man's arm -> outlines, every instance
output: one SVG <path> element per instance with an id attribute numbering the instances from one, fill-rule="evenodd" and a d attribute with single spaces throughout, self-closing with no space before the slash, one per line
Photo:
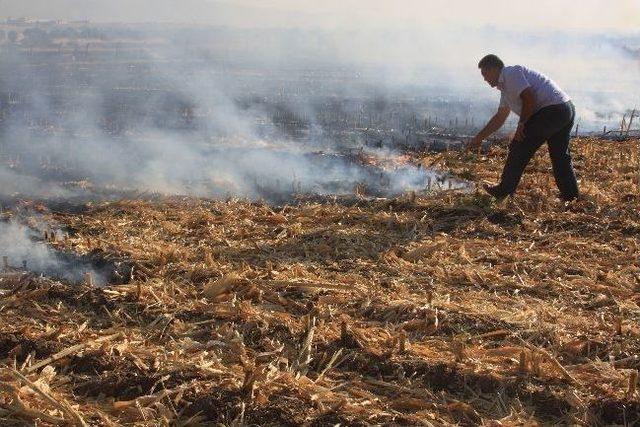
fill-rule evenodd
<path id="1" fill-rule="evenodd" d="M 506 120 L 509 115 L 510 111 L 508 107 L 501 106 L 496 113 L 488 122 L 485 126 L 468 144 L 467 149 L 478 149 L 484 139 L 485 139 L 502 127 Z"/>
<path id="2" fill-rule="evenodd" d="M 524 138 L 524 126 L 529 119 L 533 113 L 533 110 L 535 106 L 535 101 L 533 93 L 531 87 L 528 87 L 520 93 L 520 97 L 522 101 L 522 109 L 517 129 L 514 138 L 517 142 Z"/>

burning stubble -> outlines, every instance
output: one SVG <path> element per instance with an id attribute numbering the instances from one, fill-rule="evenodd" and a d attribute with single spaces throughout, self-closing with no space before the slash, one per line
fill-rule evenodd
<path id="1" fill-rule="evenodd" d="M 87 282 L 87 277 L 91 277 L 92 284 L 100 286 L 106 284 L 108 279 L 103 272 L 97 270 L 90 264 L 56 252 L 44 242 L 39 240 L 40 234 L 29 228 L 14 221 L 0 221 L 0 255 L 3 261 L 2 270 L 20 272 L 29 272 L 74 283 Z M 61 232 L 51 232 L 51 240 L 62 238 Z"/>

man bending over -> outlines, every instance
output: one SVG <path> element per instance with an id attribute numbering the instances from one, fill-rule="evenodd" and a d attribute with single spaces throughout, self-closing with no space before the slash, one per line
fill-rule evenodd
<path id="1" fill-rule="evenodd" d="M 478 149 L 483 140 L 495 132 L 503 125 L 511 111 L 520 117 L 515 135 L 509 147 L 509 151 L 499 185 L 485 186 L 485 190 L 494 197 L 501 199 L 515 192 L 527 164 L 541 145 L 547 142 L 555 179 L 563 200 L 570 201 L 578 197 L 578 186 L 569 151 L 570 134 L 575 118 L 575 108 L 568 95 L 562 91 L 558 85 L 543 74 L 519 65 L 505 66 L 502 60 L 495 55 L 487 55 L 477 64 L 485 81 L 492 87 L 497 88 L 501 93 L 500 105 L 497 112 L 481 131 L 469 143 L 467 149 Z"/>

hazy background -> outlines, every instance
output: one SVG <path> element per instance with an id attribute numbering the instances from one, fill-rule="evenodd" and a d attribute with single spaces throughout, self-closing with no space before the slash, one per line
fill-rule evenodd
<path id="1" fill-rule="evenodd" d="M 206 24 L 251 27 L 296 27 L 333 29 L 340 28 L 396 28 L 437 26 L 480 26 L 488 24 L 508 28 L 544 29 L 621 30 L 637 30 L 640 20 L 640 3 L 636 0 L 540 0 L 533 2 L 505 0 L 449 0 L 325 0 L 321 1 L 281 0 L 41 0 L 18 1 L 14 0 L 0 0 L 0 14 L 5 17 L 28 16 L 41 19 L 56 19 L 73 20 L 88 19 L 99 22 L 194 22 Z"/>
<path id="2" fill-rule="evenodd" d="M 638 105 L 640 63 L 640 0 L 540 0 L 533 2 L 502 0 L 401 0 L 397 1 L 367 0 L 327 0 L 321 1 L 269 0 L 30 0 L 24 1 L 0 0 L 0 17 L 28 16 L 35 19 L 88 20 L 93 22 L 164 23 L 187 23 L 201 27 L 214 26 L 231 30 L 264 31 L 264 39 L 275 41 L 264 46 L 260 56 L 283 63 L 306 61 L 311 65 L 320 61 L 329 64 L 365 64 L 382 66 L 375 76 L 375 83 L 383 87 L 446 83 L 464 96 L 495 99 L 497 95 L 484 86 L 475 66 L 480 56 L 492 52 L 502 55 L 508 64 L 518 63 L 530 66 L 548 74 L 574 96 L 585 125 L 596 128 L 603 124 L 594 119 L 598 109 L 617 113 Z M 276 40 L 270 31 L 288 31 L 287 35 Z M 218 33 L 215 42 L 224 42 L 225 35 Z"/>

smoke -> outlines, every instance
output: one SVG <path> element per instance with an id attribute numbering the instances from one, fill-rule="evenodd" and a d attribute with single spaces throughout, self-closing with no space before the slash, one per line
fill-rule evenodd
<path id="1" fill-rule="evenodd" d="M 479 58 L 490 52 L 499 54 L 508 64 L 523 64 L 548 74 L 570 94 L 576 104 L 582 132 L 616 126 L 625 111 L 640 104 L 640 34 L 603 29 L 609 27 L 629 28 L 624 17 L 610 5 L 595 21 L 587 11 L 601 9 L 603 1 L 589 0 L 576 11 L 573 2 L 538 2 L 542 15 L 507 1 L 463 2 L 449 8 L 451 2 L 407 0 L 398 6 L 376 0 L 364 7 L 356 0 L 307 3 L 278 0 L 267 2 L 190 0 L 177 6 L 173 0 L 116 2 L 66 0 L 14 2 L 0 1 L 1 13 L 51 19 L 97 19 L 103 21 L 198 21 L 199 25 L 157 24 L 0 24 L 0 201 L 29 198 L 65 200 L 125 196 L 131 193 L 154 192 L 211 197 L 243 197 L 281 203 L 300 193 L 327 195 L 363 193 L 373 196 L 392 196 L 422 189 L 445 177 L 402 160 L 403 147 L 423 148 L 432 138 L 428 131 L 474 133 L 497 109 L 498 93 L 483 82 L 476 65 Z M 114 266 L 98 268 L 93 261 L 59 253 L 39 240 L 39 232 L 15 222 L 0 222 L 0 252 L 14 268 L 26 261 L 28 270 L 78 283 L 90 271 L 99 285 L 128 275 Z M 630 17 L 635 6 L 623 1 Z"/>
<path id="2" fill-rule="evenodd" d="M 10 269 L 21 269 L 25 268 L 29 271 L 39 274 L 64 280 L 73 283 L 82 282 L 86 273 L 91 273 L 94 285 L 104 285 L 107 280 L 105 275 L 93 268 L 90 263 L 74 260 L 70 257 L 65 257 L 42 242 L 38 241 L 38 234 L 31 229 L 14 221 L 8 222 L 0 221 L 0 256 L 6 257 Z M 58 231 L 57 239 L 62 237 Z"/>
<path id="3" fill-rule="evenodd" d="M 2 184 L 2 189 L 0 192 L 0 196 L 6 196 L 14 194 L 21 194 L 39 198 L 51 197 L 54 198 L 64 198 L 71 197 L 73 193 L 54 183 L 45 182 L 33 176 L 14 173 L 9 168 L 0 167 L 0 181 Z"/>
<path id="4" fill-rule="evenodd" d="M 11 108 L 3 129 L 4 137 L 0 147 L 4 162 L 0 170 L 3 183 L 0 193 L 7 195 L 66 197 L 76 196 L 78 183 L 87 182 L 120 191 L 133 190 L 212 197 L 235 196 L 276 200 L 297 192 L 324 194 L 352 193 L 355 187 L 364 182 L 374 195 L 394 195 L 406 191 L 423 189 L 433 173 L 411 165 L 387 168 L 350 161 L 338 143 L 318 132 L 305 142 L 292 139 L 273 124 L 267 110 L 274 105 L 251 102 L 245 106 L 238 96 L 273 96 L 271 87 L 247 86 L 237 74 L 222 75 L 219 66 L 173 45 L 141 54 L 133 66 L 129 61 L 102 71 L 99 58 L 94 65 L 92 57 L 70 62 L 72 77 L 61 75 L 56 62 L 42 67 L 23 51 L 12 49 L 7 50 L 2 83 L 9 95 L 18 97 L 18 107 Z M 310 129 L 318 129 L 313 103 L 315 99 L 311 97 L 295 105 L 285 105 L 284 109 L 309 113 Z M 362 140 L 350 148 L 363 149 Z M 380 157 L 393 157 L 389 151 Z M 177 55 L 178 62 L 169 60 Z"/>
<path id="5" fill-rule="evenodd" d="M 374 195 L 392 195 L 424 188 L 433 173 L 411 165 L 398 166 L 398 149 L 414 140 L 416 123 L 447 127 L 450 122 L 466 123 L 468 132 L 480 126 L 496 109 L 498 93 L 484 84 L 475 65 L 483 54 L 495 51 L 511 64 L 520 63 L 547 73 L 574 97 L 583 132 L 616 124 L 624 112 L 638 103 L 638 62 L 619 46 L 628 46 L 637 38 L 586 31 L 516 31 L 501 27 L 434 26 L 425 28 L 377 19 L 375 24 L 334 29 L 268 28 L 238 29 L 226 27 L 159 25 L 97 25 L 45 27 L 45 33 L 23 33 L 17 43 L 0 43 L 0 105 L 4 114 L 0 118 L 0 196 L 69 198 L 90 192 L 81 189 L 94 186 L 121 192 L 131 190 L 214 197 L 236 196 L 277 201 L 299 191 L 323 194 L 347 193 L 363 182 Z M 379 149 L 371 130 L 382 130 L 384 143 Z"/>

